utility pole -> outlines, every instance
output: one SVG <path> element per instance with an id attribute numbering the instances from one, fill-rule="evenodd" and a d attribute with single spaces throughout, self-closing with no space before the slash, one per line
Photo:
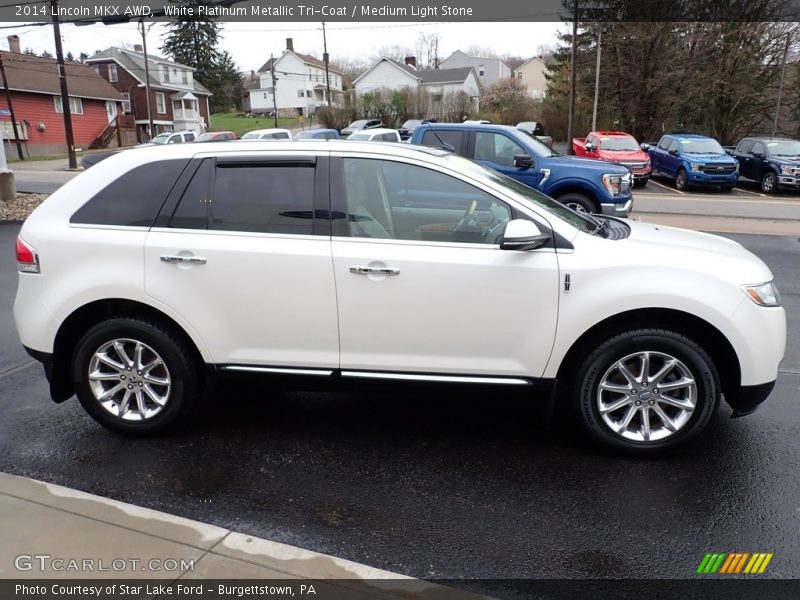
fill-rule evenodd
<path id="1" fill-rule="evenodd" d="M 11 120 L 19 159 L 24 160 L 23 153 L 14 110 L 10 91 L 5 71 L 4 63 L 1 54 L 0 57 L 0 75 L 2 75 L 3 84 L 8 108 L 10 113 Z"/>
<path id="2" fill-rule="evenodd" d="M 571 77 L 569 101 L 568 114 L 567 140 L 568 154 L 574 154 L 572 147 L 573 130 L 575 106 L 576 86 L 576 71 L 577 49 L 578 8 L 578 0 L 573 0 L 574 4 L 571 55 Z"/>
<path id="3" fill-rule="evenodd" d="M 325 23 L 326 22 L 322 22 L 323 38 L 324 49 L 323 58 L 325 66 L 326 83 L 327 91 L 327 104 L 329 108 L 332 105 L 331 98 L 330 82 L 329 73 L 329 57 L 327 49 Z"/>
<path id="4" fill-rule="evenodd" d="M 790 34 L 787 33 L 785 50 L 783 58 L 779 88 L 776 106 L 772 134 L 772 138 L 776 135 L 778 124 L 780 107 L 786 67 L 787 59 L 791 41 Z"/>
<path id="5" fill-rule="evenodd" d="M 151 93 L 149 71 L 149 65 L 146 42 L 146 34 L 149 30 L 149 26 L 146 30 L 144 24 L 144 20 L 142 17 L 139 21 L 138 27 L 141 33 L 143 45 L 142 46 L 144 58 L 145 72 L 146 108 L 147 106 L 148 126 L 148 139 L 144 141 L 149 141 L 154 135 L 154 127 L 151 106 Z"/>
<path id="6" fill-rule="evenodd" d="M 273 106 L 274 108 L 274 127 L 277 128 L 278 126 L 278 118 L 276 81 L 277 81 L 275 74 L 275 65 L 274 56 L 275 55 L 271 54 L 270 61 L 270 68 L 272 83 Z"/>
<path id="7" fill-rule="evenodd" d="M 57 65 L 60 84 L 60 89 L 68 155 L 69 169 L 73 170 L 77 169 L 77 164 L 72 124 L 68 90 L 60 31 L 60 27 L 58 13 L 57 0 L 51 0 L 51 12 L 54 31 Z"/>
<path id="8" fill-rule="evenodd" d="M 598 103 L 600 75 L 601 53 L 601 49 L 603 29 L 600 27 L 597 40 L 597 48 L 596 67 L 594 96 L 592 122 L 592 126 L 591 131 L 596 131 L 596 123 Z M 571 144 L 571 139 L 569 143 Z"/>
<path id="9" fill-rule="evenodd" d="M 16 200 L 16 190 L 15 186 L 14 173 L 8 168 L 5 151 L 5 142 L 3 138 L 2 130 L 0 130 L 0 201 L 11 203 Z"/>

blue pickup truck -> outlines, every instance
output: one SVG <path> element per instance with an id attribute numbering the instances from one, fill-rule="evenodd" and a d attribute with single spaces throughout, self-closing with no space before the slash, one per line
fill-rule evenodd
<path id="1" fill-rule="evenodd" d="M 504 174 L 547 195 L 580 212 L 598 213 L 625 218 L 632 208 L 631 181 L 630 171 L 625 167 L 593 160 L 561 156 L 536 139 L 513 127 L 493 124 L 470 124 L 437 123 L 423 125 L 414 130 L 409 143 L 434 147 L 448 146 L 457 153 Z"/>
<path id="2" fill-rule="evenodd" d="M 650 156 L 653 175 L 660 175 L 672 179 L 676 189 L 683 190 L 690 186 L 715 186 L 727 191 L 732 190 L 739 177 L 738 162 L 728 154 L 715 139 L 697 134 L 665 134 L 656 146 L 642 145 Z"/>
<path id="3" fill-rule="evenodd" d="M 760 137 L 746 137 L 739 141 L 736 147 L 728 152 L 739 162 L 739 170 L 742 177 L 759 182 L 763 192 L 768 194 L 775 193 L 781 188 L 800 190 L 800 141 L 784 138 Z"/>

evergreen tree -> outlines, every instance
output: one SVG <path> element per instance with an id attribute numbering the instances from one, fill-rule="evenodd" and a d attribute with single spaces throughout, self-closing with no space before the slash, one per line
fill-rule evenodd
<path id="1" fill-rule="evenodd" d="M 89 55 L 85 52 L 81 52 L 78 58 L 79 62 L 84 63 L 89 57 Z"/>
<path id="2" fill-rule="evenodd" d="M 53 56 L 49 51 L 45 50 L 41 53 L 41 57 L 44 58 L 53 58 Z"/>
<path id="3" fill-rule="evenodd" d="M 217 48 L 220 26 L 210 18 L 197 16 L 197 7 L 202 4 L 206 4 L 205 0 L 173 0 L 173 4 L 194 7 L 194 16 L 180 16 L 169 26 L 169 30 L 165 35 L 165 40 L 161 50 L 176 62 L 190 66 L 195 69 L 194 78 L 204 85 L 213 87 L 212 79 L 219 56 Z"/>
<path id="4" fill-rule="evenodd" d="M 242 76 L 238 71 L 233 60 L 227 51 L 223 51 L 218 56 L 214 64 L 213 70 L 209 79 L 205 84 L 213 94 L 210 101 L 214 112 L 222 112 L 240 108 L 244 91 Z"/>
<path id="5" fill-rule="evenodd" d="M 68 51 L 68 52 L 65 57 L 65 60 L 69 62 L 75 62 L 75 58 L 71 51 Z"/>

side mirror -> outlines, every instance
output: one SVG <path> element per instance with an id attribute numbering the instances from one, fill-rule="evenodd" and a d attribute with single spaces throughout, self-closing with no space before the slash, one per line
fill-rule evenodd
<path id="1" fill-rule="evenodd" d="M 533 166 L 533 160 L 531 156 L 526 154 L 516 154 L 513 159 L 513 163 L 515 167 L 522 168 L 529 168 Z"/>
<path id="2" fill-rule="evenodd" d="M 585 144 L 584 148 L 587 152 L 591 152 L 595 151 L 595 147 L 592 143 L 589 143 Z"/>
<path id="3" fill-rule="evenodd" d="M 640 147 L 643 151 L 647 152 L 651 149 L 651 145 L 646 143 L 642 143 L 641 142 Z"/>
<path id="4" fill-rule="evenodd" d="M 759 159 L 763 159 L 765 156 L 765 154 L 760 152 L 753 152 L 752 155 L 755 158 Z"/>
<path id="5" fill-rule="evenodd" d="M 515 250 L 520 251 L 531 250 L 541 246 L 551 237 L 546 234 L 542 234 L 536 224 L 530 221 L 523 219 L 514 219 L 507 223 L 502 237 L 500 241 L 500 249 L 505 250 Z"/>
<path id="6" fill-rule="evenodd" d="M 679 152 L 675 149 L 670 149 L 669 151 L 668 149 L 668 154 L 673 155 L 671 156 L 676 156 L 678 153 Z"/>

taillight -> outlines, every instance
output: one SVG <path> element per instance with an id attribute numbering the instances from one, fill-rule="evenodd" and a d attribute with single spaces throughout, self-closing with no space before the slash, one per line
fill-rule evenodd
<path id="1" fill-rule="evenodd" d="M 40 273 L 39 259 L 35 250 L 24 242 L 19 238 L 17 238 L 16 245 L 16 258 L 19 272 L 30 273 Z"/>

